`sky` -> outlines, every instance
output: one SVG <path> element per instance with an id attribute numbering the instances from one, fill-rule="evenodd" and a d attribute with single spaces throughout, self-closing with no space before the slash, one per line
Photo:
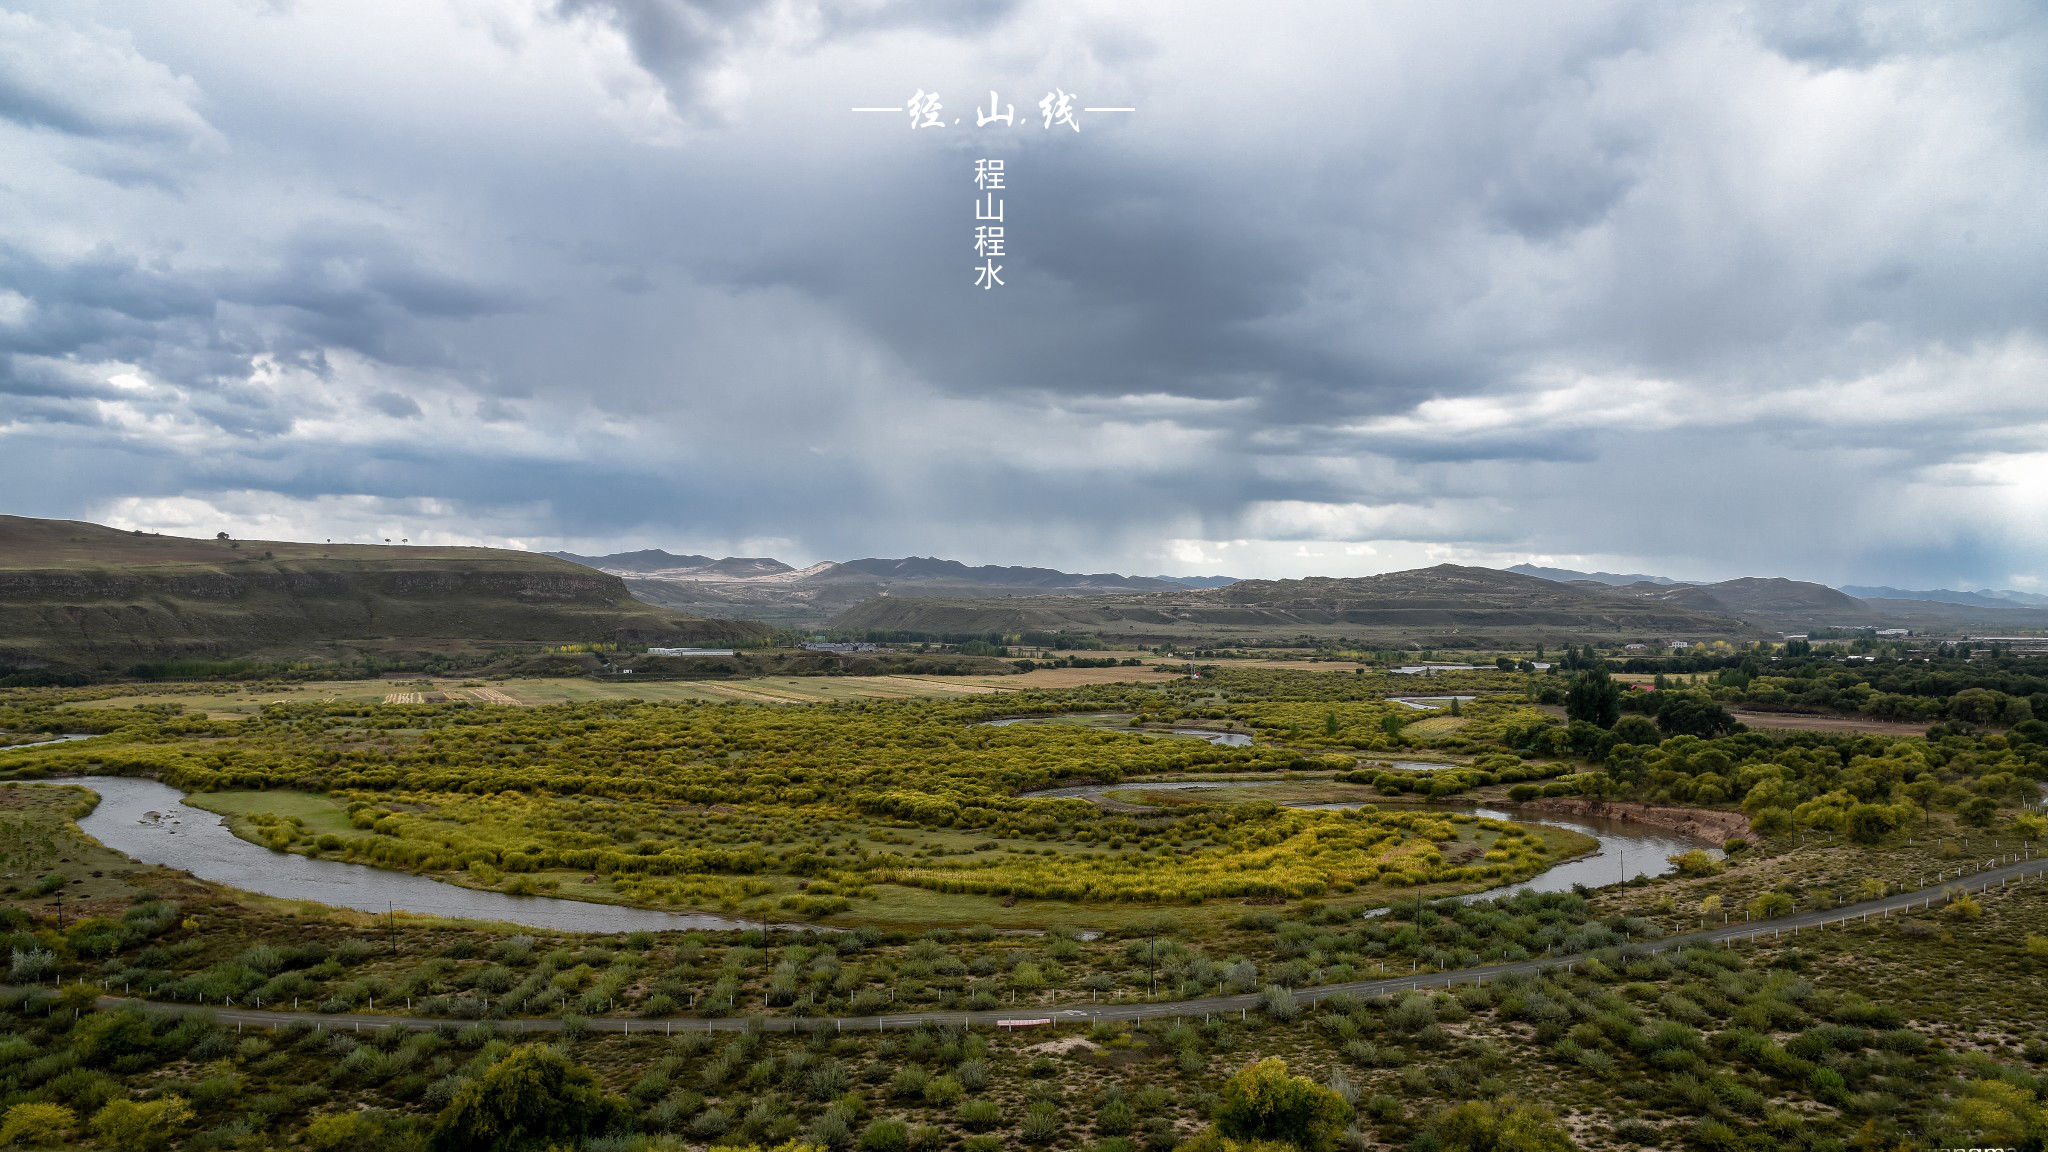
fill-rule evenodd
<path id="1" fill-rule="evenodd" d="M 1142 0 L 347 0 L 0 0 L 0 511 L 194 535 L 772 555 L 792 563 L 909 554 L 1141 574 L 1360 575 L 1445 562 L 1636 570 L 1695 580 L 1771 574 L 1836 583 L 2048 589 L 2048 5 L 2012 2 L 1173 3 Z M 1001 287 L 976 286 L 980 196 L 1004 200 Z M 1064 93 L 1075 115 L 1047 128 L 1039 98 Z M 1003 161 L 1002 191 L 975 188 L 976 161 Z M 922 92 L 940 104 L 920 129 L 905 109 Z"/>

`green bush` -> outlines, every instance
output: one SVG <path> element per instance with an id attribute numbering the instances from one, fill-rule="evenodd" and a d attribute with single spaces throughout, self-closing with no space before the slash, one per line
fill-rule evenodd
<path id="1" fill-rule="evenodd" d="M 367 1112 L 325 1113 L 314 1118 L 307 1128 L 305 1135 L 307 1144 L 318 1152 L 355 1152 L 376 1147 L 384 1138 L 384 1126 L 378 1117 Z"/>
<path id="2" fill-rule="evenodd" d="M 1781 892 L 1764 892 L 1752 900 L 1747 908 L 1752 919 L 1766 919 L 1788 914 L 1796 909 L 1796 903 L 1791 896 Z"/>
<path id="3" fill-rule="evenodd" d="M 907 1152 L 910 1144 L 910 1135 L 908 1127 L 904 1122 L 891 1118 L 883 1118 L 871 1122 L 861 1134 L 856 1145 L 861 1152 Z"/>
<path id="4" fill-rule="evenodd" d="M 1096 1130 L 1103 1135 L 1112 1136 L 1119 1136 L 1129 1133 L 1136 1124 L 1136 1117 L 1129 1104 L 1121 1098 L 1111 1098 L 1099 1109 L 1095 1123 Z"/>
<path id="5" fill-rule="evenodd" d="M 984 1099 L 974 1099 L 963 1102 L 957 1110 L 956 1115 L 961 1125 L 971 1131 L 985 1131 L 995 1127 L 1001 1123 L 1001 1110 L 995 1101 Z"/>
<path id="6" fill-rule="evenodd" d="M 889 1091 L 891 1096 L 900 1100 L 916 1100 L 923 1096 L 930 1077 L 926 1070 L 917 1064 L 900 1066 L 890 1078 Z"/>
<path id="7" fill-rule="evenodd" d="M 556 1142 L 571 1143 L 603 1132 L 623 1115 L 622 1103 L 604 1093 L 591 1072 L 554 1049 L 537 1043 L 519 1046 L 479 1077 L 464 1084 L 434 1122 L 431 1142 L 441 1152 L 512 1149 Z"/>
<path id="8" fill-rule="evenodd" d="M 92 1118 L 88 1127 L 108 1146 L 128 1152 L 148 1152 L 167 1147 L 183 1126 L 191 1121 L 193 1113 L 183 1100 L 175 1096 L 166 1096 L 157 1100 L 141 1103 L 120 1099 L 109 1101 Z"/>
<path id="9" fill-rule="evenodd" d="M 58 1104 L 43 1102 L 25 1102 L 10 1107 L 0 1122 L 0 1145 L 38 1147 L 60 1144 L 76 1123 L 76 1115 L 71 1109 Z"/>
<path id="10" fill-rule="evenodd" d="M 1550 1109 L 1506 1098 L 1502 1100 L 1469 1101 L 1443 1111 L 1431 1119 L 1428 1130 L 1435 1135 L 1443 1152 L 1494 1152 L 1511 1149 L 1515 1152 L 1574 1152 L 1576 1145 Z"/>
<path id="11" fill-rule="evenodd" d="M 922 1094 L 925 1103 L 935 1107 L 947 1107 L 958 1101 L 964 1093 L 962 1083 L 954 1076 L 944 1075 L 930 1078 L 923 1087 Z"/>
<path id="12" fill-rule="evenodd" d="M 1020 1136 L 1026 1143 L 1034 1145 L 1048 1145 L 1058 1139 L 1061 1131 L 1061 1122 L 1058 1108 L 1050 1102 L 1040 1101 L 1028 1107 L 1020 1129 Z"/>
<path id="13" fill-rule="evenodd" d="M 843 1109 L 836 1105 L 823 1111 L 811 1124 L 808 1135 L 812 1143 L 834 1149 L 843 1148 L 851 1144 L 853 1137 L 851 1121 Z"/>
<path id="14" fill-rule="evenodd" d="M 1228 1139 L 1247 1141 L 1278 1141 L 1309 1152 L 1329 1152 L 1334 1149 L 1351 1115 L 1351 1106 L 1333 1091 L 1305 1077 L 1290 1075 L 1285 1061 L 1269 1057 L 1238 1071 L 1226 1081 L 1214 1116 L 1216 1131 Z"/>
<path id="15" fill-rule="evenodd" d="M 1292 1020 L 1299 1013 L 1299 1004 L 1293 993 L 1287 988 L 1277 985 L 1268 985 L 1262 992 L 1260 1006 L 1263 1012 L 1275 1021 L 1284 1022 Z"/>

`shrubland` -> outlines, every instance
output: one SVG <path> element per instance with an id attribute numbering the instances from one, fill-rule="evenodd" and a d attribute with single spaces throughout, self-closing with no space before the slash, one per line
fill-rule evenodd
<path id="1" fill-rule="evenodd" d="M 1903 1145 L 2029 1147 L 2043 1135 L 2048 1031 L 2028 1006 L 2048 990 L 2048 962 L 2023 943 L 2048 912 L 2037 884 L 1985 893 L 1974 917 L 1874 922 L 1768 946 L 1653 953 L 1636 944 L 1612 947 L 1577 965 L 1442 991 L 1308 1002 L 1276 997 L 1264 1011 L 1062 1031 L 1000 1034 L 940 1025 L 884 1033 L 563 1035 L 542 1043 L 502 1034 L 488 1022 L 360 1033 L 308 1024 L 236 1031 L 203 1013 L 132 1007 L 94 1008 L 70 989 L 15 990 L 0 997 L 0 1102 L 11 1139 L 87 1140 L 118 1148 L 129 1134 L 179 1148 L 519 1148 L 553 1143 L 590 1149 L 823 1148 L 1337 1149 L 1658 1148 L 1839 1150 Z"/>
<path id="2" fill-rule="evenodd" d="M 1305 749 L 1271 745 L 1232 749 L 1186 739 L 1153 739 L 1078 725 L 988 725 L 997 703 L 905 699 L 795 708 L 737 704 L 612 702 L 531 709 L 458 705 L 274 704 L 249 720 L 221 721 L 167 711 L 67 708 L 66 722 L 110 728 L 102 740 L 20 754 L 36 776 L 94 772 L 149 775 L 194 792 L 298 790 L 326 794 L 345 807 L 346 827 L 322 829 L 300 817 L 251 815 L 243 832 L 274 848 L 431 873 L 515 892 L 554 891 L 587 877 L 604 879 L 606 897 L 657 906 L 825 917 L 877 898 L 881 887 L 1000 898 L 1143 905 L 1225 898 L 1298 898 L 1434 885 L 1482 885 L 1530 874 L 1551 858 L 1544 841 L 1513 828 L 1449 813 L 1291 811 L 1260 803 L 1139 813 L 1021 794 L 1066 781 L 1316 768 Z M 1000 707 L 1089 708 L 1131 692 L 1007 697 Z M 18 706 L 24 724 L 54 722 Z"/>
<path id="3" fill-rule="evenodd" d="M 1952 716 L 1925 737 L 1711 730 L 1725 685 L 1666 685 L 1697 708 L 1624 711 L 1605 725 L 1559 718 L 1541 697 L 1572 679 L 1501 670 L 1406 678 L 1239 667 L 1192 682 L 805 707 L 620 702 L 523 709 L 480 705 L 289 704 L 230 721 L 167 706 L 105 707 L 110 689 L 15 690 L 0 698 L 0 731 L 104 733 L 94 741 L 0 753 L 0 770 L 21 780 L 90 771 L 155 775 L 232 814 L 240 833 L 274 849 L 414 869 L 482 886 L 838 921 L 851 931 L 571 935 L 283 907 L 124 863 L 76 834 L 86 793 L 30 784 L 0 785 L 8 907 L 0 916 L 13 990 L 0 997 L 0 1140 L 114 1147 L 384 1149 L 483 1147 L 884 1149 L 1401 1147 L 1414 1149 L 2030 1147 L 2043 1139 L 2048 888 L 2022 884 L 1913 914 L 1751 947 L 1651 952 L 1644 943 L 1713 918 L 1821 907 L 1910 887 L 2048 832 L 2032 803 L 2048 773 L 2048 729 L 2028 718 L 1993 731 Z M 1557 857 L 1527 828 L 1401 805 L 1409 798 L 1547 796 L 1719 809 L 1749 819 L 1751 832 L 1655 881 L 1470 903 L 1436 897 L 1526 873 Z M 660 1036 L 652 1021 L 759 1015 L 827 1016 L 1200 997 L 1255 992 L 1261 1009 L 1046 1036 L 931 1026 L 904 1032 Z M 1375 808 L 1315 813 L 1227 797 L 1146 806 L 1026 795 L 1059 784 L 1193 778 L 1372 788 Z M 1319 999 L 1321 984 L 1551 955 L 1594 958 L 1452 991 Z M 974 912 L 1080 908 L 1112 928 L 1097 939 L 1049 921 L 1027 935 L 960 923 L 931 931 L 901 914 L 911 899 L 973 901 Z M 237 1034 L 192 1004 L 301 1005 L 305 1023 Z M 345 1011 L 427 1015 L 445 1022 L 426 1031 L 353 1031 L 316 1022 Z M 500 1030 L 531 1015 L 560 1017 L 565 1029 L 540 1046 Z M 1188 728 L 1254 732 L 1250 749 L 1167 735 Z M 95 1006 L 101 990 L 144 994 L 182 1007 Z M 1402 693 L 1479 697 L 1424 712 L 1387 699 Z M 650 1020 L 633 1038 L 588 1030 L 597 1015 Z M 1016 714 L 1074 722 L 990 726 Z"/>

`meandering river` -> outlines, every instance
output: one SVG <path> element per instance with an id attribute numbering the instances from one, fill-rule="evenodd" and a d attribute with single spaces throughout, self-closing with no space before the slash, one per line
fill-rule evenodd
<path id="1" fill-rule="evenodd" d="M 84 832 L 107 847 L 146 863 L 182 870 L 202 880 L 273 897 L 308 901 L 374 913 L 394 911 L 512 923 L 550 930 L 586 933 L 619 933 L 640 930 L 738 930 L 761 925 L 707 914 L 674 913 L 566 899 L 475 890 L 403 872 L 274 851 L 234 836 L 220 815 L 186 805 L 179 790 L 150 779 L 94 776 L 42 780 L 35 783 L 78 785 L 100 795 L 100 804 L 78 823 Z M 775 925 L 784 929 L 817 930 L 812 925 Z"/>
<path id="2" fill-rule="evenodd" d="M 34 781 L 81 786 L 101 797 L 96 809 L 78 822 L 82 830 L 107 847 L 145 863 L 182 870 L 201 880 L 273 897 L 314 902 L 373 913 L 389 911 L 513 923 L 544 929 L 585 933 L 615 933 L 642 930 L 743 930 L 759 923 L 700 913 L 675 913 L 551 897 L 523 896 L 471 889 L 404 872 L 274 851 L 233 835 L 222 816 L 186 805 L 179 790 L 150 779 L 94 776 Z M 1488 819 L 1552 825 L 1589 835 L 1600 843 L 1597 853 L 1554 865 L 1531 879 L 1469 895 L 1464 900 L 1492 898 L 1522 891 L 1567 891 L 1578 885 L 1596 887 L 1671 871 L 1671 857 L 1706 845 L 1628 820 L 1519 814 L 1486 806 L 1440 804 L 1387 806 L 1391 811 L 1406 807 L 1468 812 Z M 1041 790 L 1027 796 L 1094 799 L 1113 791 L 1165 791 L 1255 787 L 1287 781 L 1176 781 L 1079 786 Z M 1292 804 L 1305 809 L 1339 809 L 1363 806 L 1362 802 Z M 810 924 L 777 924 L 786 930 L 820 930 Z M 1435 768 L 1441 765 L 1416 762 L 1397 767 Z"/>
<path id="3" fill-rule="evenodd" d="M 67 734 L 40 740 L 8 745 L 0 745 L 0 752 L 8 752 L 23 749 L 92 739 L 95 734 Z"/>
<path id="4" fill-rule="evenodd" d="M 1600 844 L 1596 853 L 1559 863 L 1532 878 L 1462 897 L 1467 900 L 1496 898 L 1523 891 L 1560 892 L 1582 885 L 1591 888 L 1623 882 L 1638 877 L 1655 877 L 1673 870 L 1672 856 L 1712 846 L 1634 821 L 1609 818 L 1523 814 L 1473 804 L 1438 803 L 1381 805 L 1389 812 L 1415 809 L 1465 812 L 1487 819 L 1564 828 L 1592 837 Z M 1271 786 L 1290 782 L 1268 779 L 1235 781 L 1177 781 L 1078 786 L 1041 790 L 1026 796 L 1093 799 L 1115 791 L 1191 791 Z M 1285 806 L 1311 810 L 1341 810 L 1367 806 L 1368 800 L 1331 803 L 1299 803 Z M 1439 768 L 1443 765 L 1414 762 L 1414 767 Z"/>

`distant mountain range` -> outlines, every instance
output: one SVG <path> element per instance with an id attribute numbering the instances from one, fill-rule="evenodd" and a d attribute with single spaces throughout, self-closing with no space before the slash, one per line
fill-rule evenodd
<path id="1" fill-rule="evenodd" d="M 1505 571 L 1561 582 L 1590 581 L 1619 586 L 1624 586 L 1637 583 L 1676 584 L 1681 582 L 1666 577 L 1641 574 L 1621 574 L 1606 572 L 1584 572 L 1522 563 L 1511 566 Z"/>
<path id="2" fill-rule="evenodd" d="M 816 625 L 871 597 L 902 595 L 972 598 L 1026 595 L 1071 595 L 1106 592 L 1153 592 L 1216 588 L 1236 583 L 1232 577 L 1127 576 L 1113 573 L 1078 574 L 1043 567 L 974 565 L 934 557 L 866 558 L 797 568 L 773 558 L 682 555 L 651 549 L 603 556 L 584 556 L 560 551 L 548 555 L 621 577 L 636 596 L 653 604 L 709 615 L 737 616 L 790 625 Z"/>
<path id="3" fill-rule="evenodd" d="M 1910 590 L 1886 586 L 1843 585 L 1837 590 L 1848 596 L 1866 601 L 1874 599 L 1920 601 L 1986 608 L 2025 607 L 2048 607 L 2048 596 L 2011 590 L 1982 589 L 1974 592 L 1945 589 L 1925 590 Z M 1602 572 L 1585 572 L 1523 563 L 1511 566 L 1508 571 L 1564 582 L 1588 581 L 1617 586 L 1640 584 L 1708 586 L 1706 582 L 1677 580 L 1664 576 Z"/>
<path id="4" fill-rule="evenodd" d="M 727 557 L 719 559 L 698 555 L 673 555 L 657 548 L 600 557 L 586 557 L 564 552 L 546 553 L 551 556 L 617 575 L 634 574 L 662 574 L 669 579 L 756 579 L 794 571 L 790 566 L 772 558 Z"/>
<path id="5" fill-rule="evenodd" d="M 1639 582 L 1612 589 L 1612 594 L 1636 597 L 1686 607 L 1700 612 L 1743 620 L 1774 628 L 1800 628 L 1845 623 L 1870 610 L 1864 602 L 1825 585 L 1782 578 L 1741 578 L 1712 584 L 1659 584 Z M 1588 585 L 1596 582 L 1573 582 Z"/>
<path id="6" fill-rule="evenodd" d="M 597 557 L 475 549 L 167 538 L 82 523 L 0 516 L 0 668 L 121 670 L 142 661 L 188 658 L 353 659 L 370 652 L 469 650 L 510 640 L 745 644 L 769 637 L 768 625 L 946 635 L 1066 630 L 1124 643 L 1337 640 L 1353 645 L 1528 649 L 1537 645 L 1760 639 L 1818 627 L 1901 628 L 1957 634 L 2048 632 L 2048 595 L 1827 585 L 1779 578 L 1745 578 L 1704 584 L 1527 566 L 1525 572 L 1450 565 L 1362 577 L 1271 580 L 1072 573 L 1041 567 L 966 564 L 934 557 L 870 558 L 797 567 L 769 557 L 714 557 L 652 549 Z"/>
<path id="7" fill-rule="evenodd" d="M 1624 584 L 1608 573 L 1585 573 L 1523 565 L 1509 569 L 1589 588 L 1608 588 L 1619 594 L 1647 598 L 1775 628 L 1854 627 L 1959 628 L 1981 627 L 2048 628 L 2048 597 L 2016 592 L 1920 592 L 1880 586 L 1849 586 L 1839 589 L 1816 583 L 1776 578 L 1743 578 L 1715 583 L 1681 582 L 1655 576 Z"/>
<path id="8" fill-rule="evenodd" d="M 1638 573 L 1586 572 L 1520 563 L 1504 571 L 1452 565 L 1368 577 L 1277 580 L 1072 573 L 1041 567 L 966 564 L 936 557 L 868 558 L 797 568 L 773 558 L 682 555 L 651 549 L 603 556 L 551 555 L 620 577 L 642 601 L 699 615 L 746 618 L 790 626 L 959 633 L 1106 629 L 1135 636 L 1149 626 L 1167 638 L 1205 626 L 1262 633 L 1298 626 L 1313 634 L 1342 633 L 1346 625 L 1365 625 L 1384 638 L 1396 626 L 1450 636 L 1477 627 L 1508 637 L 1634 634 L 1642 638 L 1737 637 L 1824 627 L 2048 628 L 2048 597 L 2014 592 L 1918 592 L 1870 585 L 1838 589 L 1812 582 L 1756 576 L 1709 583 Z"/>
<path id="9" fill-rule="evenodd" d="M 1944 589 L 1926 590 L 1910 590 L 1881 586 L 1844 585 L 1841 590 L 1850 595 L 1865 599 L 1911 600 L 1995 608 L 2015 606 L 2048 607 L 2048 596 L 2017 591 L 1984 589 L 1974 592 Z"/>
<path id="10" fill-rule="evenodd" d="M 848 609 L 833 622 L 843 629 L 935 633 L 1059 631 L 1088 633 L 1127 643 L 1336 638 L 1371 646 L 1414 643 L 1440 648 L 1551 645 L 1589 640 L 1688 638 L 1758 639 L 1770 634 L 1753 624 L 1676 603 L 1626 594 L 1607 585 L 1560 582 L 1500 570 L 1446 564 L 1366 577 L 1238 581 L 1221 588 L 1161 592 L 965 598 L 933 595 L 877 596 Z"/>
<path id="11" fill-rule="evenodd" d="M 937 633 L 1077 630 L 1125 640 L 1331 638 L 1378 644 L 1396 642 L 1445 647 L 1597 641 L 1750 640 L 1823 627 L 2048 630 L 2048 610 L 2002 599 L 1982 604 L 1857 597 L 1819 583 L 1755 576 L 1699 585 L 1652 578 L 1617 585 L 1599 575 L 1547 569 L 1570 579 L 1449 564 L 1367 577 L 1237 581 L 1218 589 L 1166 592 L 1129 590 L 1092 594 L 1083 588 L 1055 598 L 1039 594 L 968 598 L 937 588 L 874 597 L 844 610 L 833 622 L 840 628 Z"/>

